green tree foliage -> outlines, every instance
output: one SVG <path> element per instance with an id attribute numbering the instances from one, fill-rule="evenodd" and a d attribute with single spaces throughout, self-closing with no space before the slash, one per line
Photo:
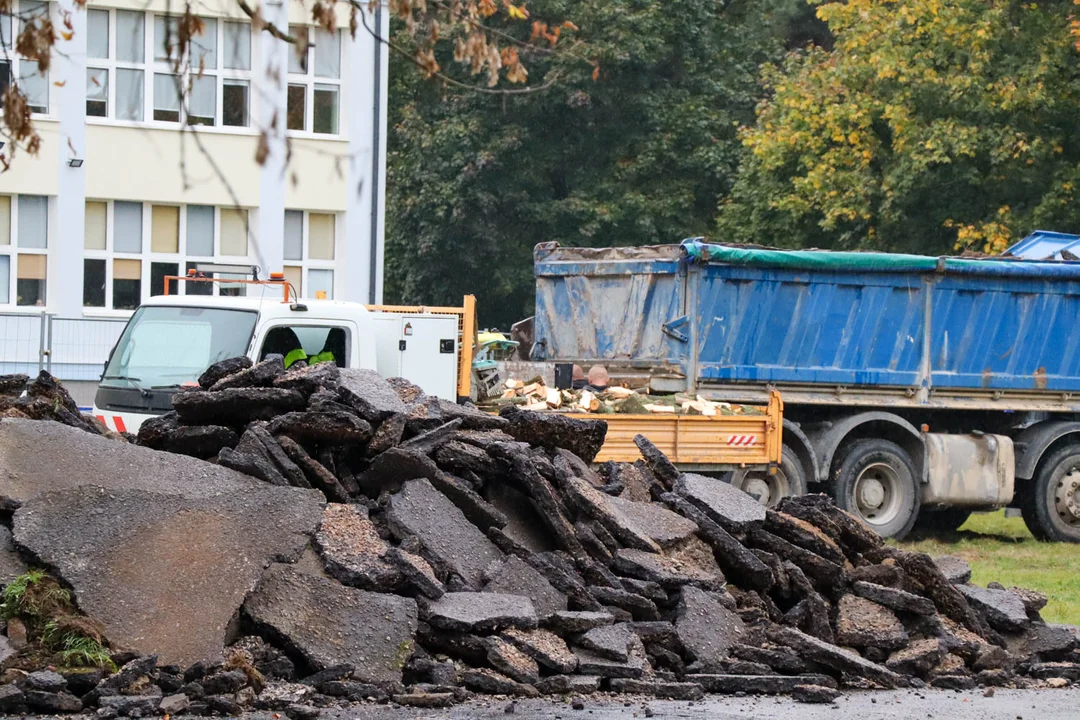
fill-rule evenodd
<path id="1" fill-rule="evenodd" d="M 748 153 L 731 196 L 723 200 L 719 229 L 726 237 L 781 246 L 868 247 L 938 254 L 964 248 L 998 252 L 1033 228 L 1080 230 L 1076 189 L 1080 181 L 1080 80 L 1075 15 L 1080 13 L 1073 0 L 1023 2 L 1008 0 L 848 0 L 818 4 L 818 13 L 836 40 L 832 50 L 814 47 L 792 53 L 781 64 L 767 66 L 762 74 L 768 97 L 759 105 L 756 123 L 742 134 Z"/>
<path id="2" fill-rule="evenodd" d="M 751 122 L 759 94 L 758 74 L 761 63 L 779 60 L 789 36 L 795 45 L 822 36 L 822 26 L 806 14 L 803 0 L 573 0 L 529 2 L 530 22 L 505 21 L 502 29 L 528 39 L 533 23 L 544 17 L 552 28 L 569 18 L 577 27 L 560 38 L 557 52 L 522 49 L 531 86 L 545 89 L 522 94 L 486 95 L 423 80 L 399 63 L 392 67 L 386 283 L 388 300 L 418 303 L 451 303 L 466 293 L 477 293 L 482 324 L 503 326 L 532 313 L 532 248 L 539 242 L 600 246 L 669 243 L 714 228 L 718 198 L 729 193 L 742 153 L 737 127 Z"/>

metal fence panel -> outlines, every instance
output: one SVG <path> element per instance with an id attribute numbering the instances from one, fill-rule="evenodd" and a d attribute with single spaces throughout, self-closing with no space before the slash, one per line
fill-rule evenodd
<path id="1" fill-rule="evenodd" d="M 0 314 L 0 374 L 22 373 L 36 375 L 42 364 L 42 336 L 43 314 Z"/>
<path id="2" fill-rule="evenodd" d="M 101 374 L 103 365 L 125 326 L 126 319 L 77 319 L 52 317 L 50 322 L 49 337 L 49 363 L 52 373 L 62 380 L 97 380 Z"/>

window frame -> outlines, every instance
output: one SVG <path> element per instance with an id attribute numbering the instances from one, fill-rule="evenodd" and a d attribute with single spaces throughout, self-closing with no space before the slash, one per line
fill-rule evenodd
<path id="1" fill-rule="evenodd" d="M 27 0 L 11 0 L 11 6 L 10 15 L 6 15 L 10 20 L 11 33 L 9 37 L 4 38 L 4 42 L 0 42 L 0 60 L 8 63 L 8 84 L 14 81 L 21 85 L 21 76 L 24 64 L 28 67 L 33 67 L 35 63 L 28 61 L 14 50 L 15 40 L 21 32 L 23 22 L 20 15 Z M 55 118 L 54 110 L 55 106 L 49 72 L 47 70 L 44 75 L 45 89 L 45 112 L 31 110 L 31 117 L 51 119 Z M 37 0 L 34 4 L 43 4 L 51 18 L 54 13 L 53 3 L 48 0 Z M 0 107 L 2 107 L 2 98 L 0 98 Z"/>
<path id="2" fill-rule="evenodd" d="M 347 43 L 343 42 L 344 34 L 341 28 L 335 28 L 332 35 L 337 38 L 338 50 L 338 78 L 328 78 L 315 74 L 315 55 L 316 39 L 320 32 L 329 32 L 317 26 L 289 24 L 289 34 L 294 34 L 302 29 L 306 29 L 309 40 L 304 61 L 306 65 L 306 72 L 302 73 L 295 72 L 289 66 L 286 78 L 286 124 L 288 117 L 288 103 L 287 94 L 289 86 L 301 86 L 305 87 L 304 110 L 304 129 L 287 129 L 287 135 L 320 138 L 334 138 L 343 136 L 343 86 L 342 77 L 345 73 Z M 314 129 L 315 87 L 327 85 L 335 86 L 337 92 L 336 123 L 336 131 L 332 133 L 316 132 Z M 289 47 L 290 59 L 295 57 L 294 48 Z"/>
<path id="3" fill-rule="evenodd" d="M 296 289 L 299 297 L 303 299 L 314 299 L 313 295 L 307 296 L 306 292 L 310 285 L 310 270 L 329 270 L 333 272 L 332 295 L 328 300 L 338 296 L 339 281 L 340 275 L 338 264 L 342 249 L 340 241 L 344 227 L 344 215 L 336 211 L 302 210 L 287 208 L 286 212 L 302 212 L 301 258 L 297 260 L 291 260 L 283 257 L 283 268 L 300 268 L 301 274 L 301 287 Z M 329 215 L 333 218 L 334 238 L 334 259 L 311 259 L 310 254 L 310 218 L 311 214 L 324 215 Z"/>
<path id="4" fill-rule="evenodd" d="M 198 68 L 190 68 L 181 73 L 181 84 L 187 96 L 182 99 L 177 120 L 155 120 L 154 115 L 154 77 L 159 74 L 176 75 L 171 62 L 156 60 L 157 39 L 157 18 L 169 17 L 160 12 L 98 7 L 90 9 L 109 13 L 109 59 L 87 58 L 87 68 L 102 69 L 108 72 L 109 92 L 106 117 L 87 115 L 88 124 L 98 123 L 175 128 L 187 123 L 191 98 L 191 82 L 198 74 Z M 213 16 L 202 19 L 213 22 L 216 46 L 214 67 L 206 67 L 202 76 L 213 78 L 215 105 L 213 124 L 196 124 L 202 130 L 212 129 L 217 132 L 251 135 L 257 133 L 252 122 L 256 115 L 254 85 L 254 66 L 258 52 L 256 45 L 258 34 L 252 31 L 249 23 L 233 18 Z M 119 12 L 132 12 L 143 17 L 143 59 L 141 63 L 118 60 L 117 17 Z M 142 119 L 118 118 L 117 113 L 117 72 L 121 69 L 142 71 Z M 249 41 L 248 70 L 225 69 L 225 25 L 233 23 L 247 27 Z M 224 88 L 226 81 L 242 81 L 247 84 L 246 125 L 224 125 Z"/>
<path id="5" fill-rule="evenodd" d="M 9 241 L 7 245 L 0 245 L 0 256 L 9 257 L 8 297 L 4 298 L 0 297 L 0 307 L 6 312 L 20 312 L 37 313 L 47 308 L 50 297 L 50 288 L 49 279 L 53 266 L 49 257 L 53 239 L 54 225 L 50 217 L 53 210 L 53 196 L 44 196 L 27 193 L 4 193 L 3 197 L 9 198 Z M 46 198 L 46 246 L 42 248 L 21 248 L 18 242 L 19 222 L 19 200 L 20 196 L 42 197 Z M 18 272 L 19 258 L 23 255 L 44 256 L 46 265 L 45 290 L 45 302 L 41 305 L 18 305 Z"/>
<path id="6" fill-rule="evenodd" d="M 250 258 L 252 246 L 249 238 L 247 258 L 221 256 L 220 250 L 221 235 L 220 216 L 221 209 L 234 209 L 227 206 L 206 206 L 195 202 L 191 205 L 213 208 L 213 256 L 189 255 L 187 236 L 187 210 L 189 203 L 142 202 L 141 252 L 125 252 L 115 250 L 115 200 L 88 197 L 86 202 L 106 203 L 106 249 L 86 249 L 84 239 L 83 260 L 102 259 L 106 261 L 105 291 L 105 307 L 83 305 L 83 315 L 126 316 L 135 310 L 115 308 L 113 260 L 140 260 L 140 304 L 153 296 L 155 290 L 151 285 L 154 263 L 165 263 L 176 264 L 180 276 L 186 275 L 188 263 L 205 263 L 226 260 L 233 262 L 255 262 Z M 154 252 L 152 248 L 153 206 L 179 207 L 177 253 Z M 179 282 L 177 294 L 187 296 L 187 283 Z M 220 295 L 220 284 L 212 283 L 212 295 Z M 251 224 L 251 208 L 241 208 L 249 213 L 249 229 Z M 85 279 L 85 264 L 83 270 Z"/>

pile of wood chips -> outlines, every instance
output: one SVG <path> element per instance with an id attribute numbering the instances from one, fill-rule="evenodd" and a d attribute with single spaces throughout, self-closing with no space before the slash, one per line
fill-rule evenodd
<path id="1" fill-rule="evenodd" d="M 613 386 L 601 392 L 590 389 L 574 390 L 561 390 L 547 386 L 540 376 L 528 381 L 509 379 L 504 382 L 505 390 L 500 398 L 488 402 L 492 405 L 515 404 L 526 410 L 541 411 L 558 411 L 574 413 L 621 414 L 668 414 L 714 416 L 721 415 L 755 415 L 764 414 L 763 408 L 710 401 L 700 396 L 693 397 L 687 394 L 657 395 L 642 393 L 625 387 Z"/>

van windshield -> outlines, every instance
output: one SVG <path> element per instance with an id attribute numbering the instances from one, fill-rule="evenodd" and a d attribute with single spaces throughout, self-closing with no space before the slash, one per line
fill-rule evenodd
<path id="1" fill-rule="evenodd" d="M 111 387 L 127 387 L 143 390 L 178 387 L 194 381 L 212 364 L 221 360 L 246 354 L 257 318 L 256 311 L 186 307 L 145 306 L 138 309 L 126 327 L 108 363 L 100 385 Z"/>

